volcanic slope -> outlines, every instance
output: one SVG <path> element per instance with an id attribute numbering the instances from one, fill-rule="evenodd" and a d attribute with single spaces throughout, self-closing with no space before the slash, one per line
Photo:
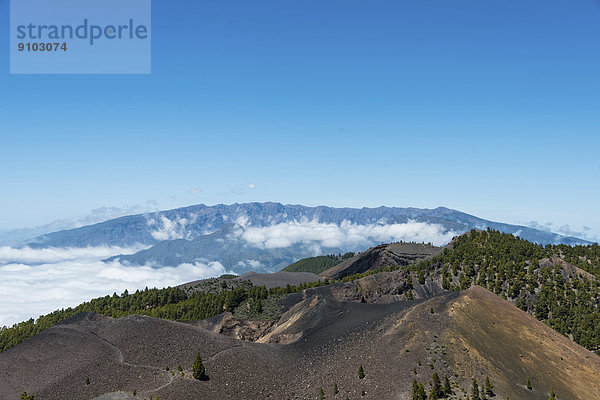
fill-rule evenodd
<path id="1" fill-rule="evenodd" d="M 18 398 L 23 390 L 36 394 L 36 399 L 91 399 L 109 393 L 123 392 L 121 398 L 142 399 L 157 395 L 162 399 L 216 398 L 223 399 L 271 398 L 276 399 L 318 399 L 321 386 L 328 399 L 410 399 L 413 378 L 423 382 L 428 390 L 433 372 L 449 377 L 455 394 L 451 398 L 465 398 L 474 377 L 481 383 L 488 374 L 498 398 L 546 400 L 552 387 L 560 399 L 600 399 L 600 358 L 487 290 L 476 286 L 462 292 L 448 292 L 428 300 L 400 301 L 384 304 L 339 301 L 337 292 L 345 285 L 337 284 L 303 291 L 287 297 L 290 304 L 287 312 L 256 342 L 238 340 L 197 326 L 135 315 L 114 319 L 91 313 L 77 315 L 0 354 L 0 398 Z M 197 350 L 202 355 L 210 379 L 202 382 L 191 378 L 191 367 Z M 362 365 L 366 377 L 359 379 L 358 369 Z M 530 391 L 525 384 L 529 377 L 532 387 Z M 340 393 L 332 393 L 335 382 Z M 183 376 L 177 369 L 178 364 L 183 367 Z"/>
<path id="2" fill-rule="evenodd" d="M 441 253 L 443 249 L 427 244 L 397 242 L 399 243 L 384 244 L 373 247 L 350 258 L 327 270 L 323 271 L 320 275 L 327 278 L 338 279 L 355 274 L 386 267 L 400 267 L 414 264 L 422 260 L 430 258 L 435 255 Z"/>

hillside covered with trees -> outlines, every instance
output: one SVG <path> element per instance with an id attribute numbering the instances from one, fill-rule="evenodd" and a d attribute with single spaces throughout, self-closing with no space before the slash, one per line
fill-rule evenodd
<path id="1" fill-rule="evenodd" d="M 447 290 L 464 290 L 474 284 L 479 285 L 512 302 L 517 306 L 588 349 L 596 352 L 600 351 L 600 246 L 596 244 L 584 246 L 547 245 L 541 246 L 510 235 L 491 231 L 474 231 L 459 237 L 441 255 L 417 265 L 415 268 L 428 274 L 436 270 L 441 270 L 443 288 Z M 561 260 L 567 261 L 581 269 L 573 268 Z"/>
<path id="2" fill-rule="evenodd" d="M 297 286 L 288 285 L 284 288 L 278 287 L 267 289 L 263 286 L 243 286 L 232 288 L 225 285 L 218 291 L 185 291 L 179 288 L 147 289 L 130 294 L 126 290 L 122 295 L 115 294 L 99 298 L 83 303 L 76 307 L 58 310 L 40 317 L 36 320 L 32 319 L 7 327 L 0 328 L 0 352 L 15 346 L 38 333 L 58 323 L 83 312 L 94 312 L 115 318 L 136 314 L 178 321 L 192 321 L 205 319 L 219 314 L 226 311 L 233 312 L 240 308 L 254 315 L 260 314 L 263 310 L 262 304 L 268 300 L 311 287 L 326 285 L 330 282 L 326 280 L 312 283 L 301 284 Z"/>
<path id="3" fill-rule="evenodd" d="M 284 268 L 283 271 L 294 272 L 308 272 L 318 274 L 341 263 L 342 262 L 354 256 L 356 254 L 352 252 L 348 252 L 344 254 L 335 254 L 320 256 L 306 258 L 298 261 Z"/>

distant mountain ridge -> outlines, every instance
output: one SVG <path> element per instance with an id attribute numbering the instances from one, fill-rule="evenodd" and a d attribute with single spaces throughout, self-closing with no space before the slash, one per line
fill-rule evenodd
<path id="1" fill-rule="evenodd" d="M 247 217 L 247 225 L 263 226 L 303 219 L 316 220 L 323 223 L 334 223 L 339 224 L 345 220 L 356 224 L 385 223 L 404 223 L 409 220 L 440 224 L 446 229 L 463 233 L 472 229 L 483 229 L 492 228 L 506 233 L 517 234 L 524 239 L 542 244 L 553 243 L 576 244 L 584 244 L 589 242 L 579 238 L 565 236 L 524 226 L 494 222 L 444 207 L 429 209 L 388 207 L 366 208 L 336 208 L 323 206 L 313 207 L 268 202 L 264 203 L 221 204 L 212 206 L 201 204 L 164 211 L 126 216 L 78 228 L 60 231 L 40 236 L 30 241 L 33 247 L 78 247 L 102 245 L 112 245 L 155 244 L 161 241 L 152 236 L 153 227 L 152 222 L 164 217 L 172 221 L 186 219 L 187 223 L 185 227 L 189 235 L 186 239 L 213 232 L 241 217 Z"/>
<path id="2" fill-rule="evenodd" d="M 274 227 L 280 224 L 293 224 L 299 221 L 310 221 L 320 224 L 362 226 L 376 227 L 413 222 L 437 227 L 439 234 L 458 235 L 473 229 L 485 229 L 489 228 L 516 235 L 533 242 L 543 244 L 588 244 L 585 240 L 573 237 L 568 237 L 527 227 L 490 221 L 444 207 L 429 209 L 387 207 L 367 208 L 336 208 L 323 206 L 311 207 L 268 202 L 210 206 L 202 204 L 171 210 L 126 216 L 88 226 L 46 234 L 29 241 L 28 245 L 35 248 L 54 247 L 121 246 L 146 245 L 151 247 L 136 254 L 117 257 L 122 261 L 137 265 L 172 266 L 199 261 L 219 261 L 228 269 L 240 274 L 252 270 L 271 272 L 306 257 L 350 251 L 362 251 L 367 248 L 391 240 L 367 237 L 360 243 L 328 245 L 326 240 L 319 242 L 311 240 L 310 234 L 290 244 L 272 247 L 241 240 L 247 229 Z M 370 229 L 366 231 L 357 235 L 369 235 Z M 411 241 L 410 237 L 397 240 Z M 273 232 L 274 240 L 279 233 Z"/>

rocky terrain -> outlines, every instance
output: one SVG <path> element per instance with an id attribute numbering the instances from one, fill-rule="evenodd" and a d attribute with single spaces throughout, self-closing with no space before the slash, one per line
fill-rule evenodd
<path id="1" fill-rule="evenodd" d="M 114 319 L 95 314 L 81 314 L 41 333 L 18 346 L 0 354 L 0 398 L 17 398 L 23 390 L 36 394 L 36 399 L 92 399 L 96 397 L 138 399 L 158 395 L 163 399 L 212 398 L 247 399 L 253 398 L 298 399 L 318 398 L 321 386 L 328 398 L 410 399 L 412 380 L 416 378 L 428 385 L 433 373 L 449 377 L 453 385 L 454 398 L 464 398 L 474 377 L 482 383 L 487 374 L 494 384 L 498 398 L 525 399 L 547 399 L 551 387 L 563 399 L 600 399 L 600 358 L 483 288 L 475 287 L 463 292 L 449 292 L 428 300 L 400 301 L 382 304 L 338 300 L 343 285 L 311 289 L 291 296 L 286 300 L 293 304 L 279 320 L 262 328 L 261 334 L 244 341 L 218 332 L 219 321 L 186 324 L 135 315 Z M 191 366 L 197 350 L 202 355 L 210 380 L 200 381 L 191 378 Z M 366 376 L 361 380 L 357 372 L 361 364 Z M 525 385 L 528 378 L 532 383 L 531 391 Z M 339 388 L 339 393 L 333 394 L 333 383 Z M 180 364 L 183 374 L 176 368 Z"/>

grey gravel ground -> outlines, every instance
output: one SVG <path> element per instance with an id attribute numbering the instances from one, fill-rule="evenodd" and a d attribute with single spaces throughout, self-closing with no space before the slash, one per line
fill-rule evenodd
<path id="1" fill-rule="evenodd" d="M 375 304 L 337 301 L 330 287 L 323 287 L 292 295 L 296 302 L 282 318 L 278 327 L 284 334 L 299 334 L 298 339 L 290 344 L 262 343 L 244 341 L 221 335 L 193 325 L 135 315 L 115 320 L 92 313 L 80 315 L 47 330 L 0 355 L 0 399 L 18 399 L 23 390 L 35 394 L 37 400 L 91 399 L 116 400 L 124 393 L 138 392 L 134 399 L 147 399 L 158 394 L 161 400 L 216 399 L 317 399 L 322 386 L 327 399 L 410 399 L 411 381 L 416 377 L 428 387 L 432 372 L 449 376 L 455 384 L 456 398 L 464 398 L 460 389 L 467 389 L 473 376 L 482 381 L 487 373 L 497 385 L 498 398 L 545 400 L 552 384 L 562 398 L 587 400 L 600 397 L 600 388 L 593 387 L 600 379 L 600 358 L 482 288 L 474 288 L 462 293 L 449 292 L 427 300 L 400 301 L 384 304 Z M 191 368 L 196 352 L 201 352 L 210 380 L 200 381 L 191 378 Z M 523 388 L 520 381 L 523 376 L 535 376 L 533 392 Z M 367 376 L 360 380 L 356 372 L 361 364 Z M 568 385 L 560 381 L 564 375 L 569 377 Z M 340 393 L 333 394 L 334 382 Z M 183 375 L 176 368 L 182 365 Z"/>

